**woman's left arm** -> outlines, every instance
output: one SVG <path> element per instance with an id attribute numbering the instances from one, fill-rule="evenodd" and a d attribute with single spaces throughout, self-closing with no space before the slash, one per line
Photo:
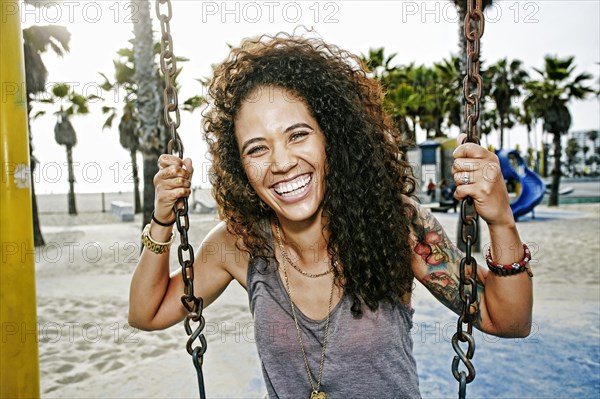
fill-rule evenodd
<path id="1" fill-rule="evenodd" d="M 455 196 L 459 201 L 469 196 L 473 198 L 476 211 L 488 224 L 490 239 L 491 259 L 498 264 L 511 264 L 524 260 L 524 250 L 509 203 L 508 195 L 497 156 L 479 145 L 470 142 L 459 146 L 454 153 L 453 176 L 457 186 Z M 533 303 L 532 282 L 529 271 L 507 276 L 500 276 L 491 272 L 485 268 L 483 277 L 485 288 L 485 306 L 489 324 L 481 328 L 498 336 L 527 336 L 531 330 L 532 307 Z M 462 135 L 458 137 L 459 143 L 463 141 L 466 135 Z M 468 175 L 468 180 L 463 179 Z"/>

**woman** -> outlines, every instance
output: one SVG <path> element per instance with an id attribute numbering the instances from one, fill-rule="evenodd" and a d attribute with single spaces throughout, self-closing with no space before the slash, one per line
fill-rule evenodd
<path id="1" fill-rule="evenodd" d="M 415 277 L 449 308 L 460 313 L 461 304 L 458 288 L 458 268 L 462 256 L 432 215 L 411 199 L 415 182 L 408 162 L 398 152 L 400 137 L 383 110 L 381 85 L 368 77 L 358 57 L 315 39 L 281 36 L 246 42 L 231 51 L 229 58 L 217 68 L 209 92 L 210 107 L 205 117 L 205 134 L 213 160 L 212 183 L 222 222 L 207 235 L 195 262 L 195 291 L 208 307 L 234 279 L 247 289 L 256 327 L 256 340 L 269 397 L 414 397 L 420 397 L 410 331 L 413 311 L 409 303 Z M 531 325 L 532 287 L 527 261 L 508 202 L 508 197 L 495 155 L 474 144 L 462 144 L 455 151 L 456 198 L 473 197 L 477 211 L 488 224 L 492 242 L 489 263 L 498 276 L 482 266 L 478 270 L 478 303 L 472 306 L 476 327 L 487 333 L 508 337 L 527 336 Z M 190 193 L 192 161 L 163 154 L 155 179 L 156 195 L 154 219 L 143 234 L 152 249 L 144 248 L 131 284 L 129 324 L 145 330 L 163 329 L 177 323 L 186 315 L 180 301 L 184 285 L 178 272 L 169 277 L 168 247 L 175 200 Z M 513 269 L 500 269 L 514 263 Z"/>

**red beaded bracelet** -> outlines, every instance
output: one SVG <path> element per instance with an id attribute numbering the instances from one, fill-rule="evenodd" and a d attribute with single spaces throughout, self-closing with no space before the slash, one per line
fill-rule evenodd
<path id="1" fill-rule="evenodd" d="M 521 261 L 510 264 L 501 264 L 496 262 L 492 260 L 491 255 L 491 247 L 492 246 L 488 247 L 485 259 L 490 271 L 497 275 L 503 276 L 514 275 L 526 271 L 531 278 L 533 275 L 528 264 L 531 259 L 531 253 L 527 245 L 523 243 L 524 256 Z"/>

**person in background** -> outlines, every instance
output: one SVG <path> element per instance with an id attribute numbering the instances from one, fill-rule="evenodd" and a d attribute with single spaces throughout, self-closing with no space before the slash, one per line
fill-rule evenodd
<path id="1" fill-rule="evenodd" d="M 427 187 L 427 195 L 429 195 L 432 202 L 435 201 L 436 197 L 436 185 L 434 181 L 430 177 Z"/>

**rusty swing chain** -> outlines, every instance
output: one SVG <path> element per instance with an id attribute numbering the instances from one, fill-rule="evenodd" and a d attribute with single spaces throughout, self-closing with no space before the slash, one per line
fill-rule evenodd
<path id="1" fill-rule="evenodd" d="M 197 374 L 199 393 L 201 399 L 205 399 L 205 393 L 202 369 L 203 357 L 207 347 L 206 337 L 201 333 L 205 326 L 205 320 L 202 314 L 203 304 L 202 298 L 195 296 L 193 284 L 194 276 L 194 251 L 188 240 L 189 221 L 188 210 L 188 198 L 184 197 L 179 199 L 174 206 L 177 229 L 180 235 L 180 243 L 178 247 L 178 257 L 184 283 L 184 293 L 180 300 L 188 312 L 184 322 L 185 331 L 189 337 L 185 346 L 192 358 Z M 177 130 L 180 124 L 180 118 L 177 93 L 174 80 L 177 72 L 176 59 L 173 50 L 173 43 L 170 31 L 170 21 L 172 17 L 172 6 L 170 0 L 155 0 L 156 15 L 160 23 L 161 31 L 161 40 L 160 67 L 165 79 L 165 87 L 163 95 L 164 113 L 164 121 L 170 132 L 171 138 L 168 144 L 168 153 L 177 155 L 183 160 L 183 145 Z M 190 324 L 192 321 L 198 324 L 194 330 Z M 199 338 L 199 345 L 194 346 L 194 342 Z M 160 11 L 165 6 L 166 10 Z"/>
<path id="2" fill-rule="evenodd" d="M 457 324 L 457 331 L 452 338 L 452 345 L 456 354 L 452 362 L 452 372 L 455 378 L 459 383 L 459 399 L 464 399 L 466 395 L 466 385 L 475 379 L 475 369 L 471 361 L 475 350 L 475 341 L 472 334 L 473 326 L 473 315 L 470 311 L 471 306 L 476 306 L 477 300 L 477 263 L 472 254 L 473 247 L 477 241 L 478 223 L 478 215 L 473 206 L 473 200 L 470 196 L 461 202 L 461 220 L 462 224 L 461 239 L 466 246 L 465 255 L 461 260 L 459 274 L 460 274 L 459 291 L 462 303 L 462 309 Z M 465 110 L 467 142 L 479 144 L 477 129 L 483 85 L 482 77 L 479 72 L 480 62 L 480 40 L 484 31 L 484 17 L 482 11 L 482 0 L 467 0 L 468 7 L 464 23 L 464 33 L 467 43 L 467 73 L 463 81 L 463 92 L 466 106 Z M 467 343 L 467 350 L 465 354 L 458 341 Z M 460 361 L 466 368 L 468 372 L 458 370 Z M 466 323 L 466 331 L 462 326 Z"/>

